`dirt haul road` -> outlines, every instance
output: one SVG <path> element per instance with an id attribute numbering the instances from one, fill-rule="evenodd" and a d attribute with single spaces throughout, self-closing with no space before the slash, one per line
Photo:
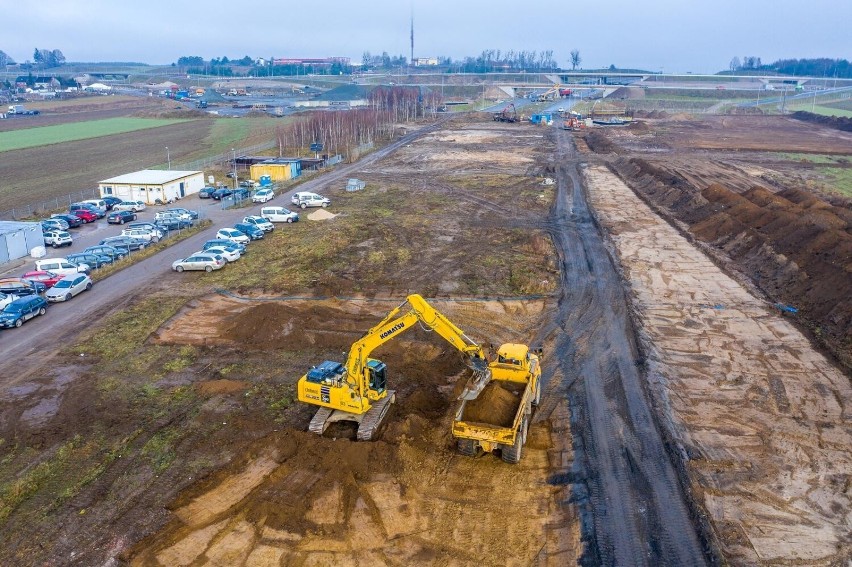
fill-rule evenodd
<path id="1" fill-rule="evenodd" d="M 584 536 L 592 538 L 589 561 L 605 565 L 704 565 L 707 559 L 675 471 L 666 452 L 644 392 L 623 285 L 593 220 L 577 170 L 578 161 L 569 134 L 557 132 L 556 178 L 560 192 L 548 227 L 561 257 L 562 291 L 554 325 L 558 325 L 555 352 L 559 353 L 561 370 L 570 402 L 575 444 L 583 449 L 576 454 L 575 471 L 577 483 L 588 488 L 587 499 L 578 486 L 581 505 L 592 518 L 594 529 Z"/>

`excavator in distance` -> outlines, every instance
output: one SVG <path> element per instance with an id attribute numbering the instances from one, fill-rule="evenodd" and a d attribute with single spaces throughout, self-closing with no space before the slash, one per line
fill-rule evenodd
<path id="1" fill-rule="evenodd" d="M 387 366 L 381 361 L 369 357 L 373 350 L 398 336 L 418 323 L 426 330 L 435 331 L 465 356 L 467 365 L 474 371 L 459 399 L 474 400 L 491 379 L 491 372 L 484 349 L 466 336 L 464 332 L 417 294 L 413 294 L 351 346 L 346 363 L 327 361 L 312 368 L 298 380 L 297 388 L 299 401 L 320 407 L 309 425 L 309 431 L 322 435 L 331 422 L 350 421 L 358 423 L 357 440 L 372 440 L 395 398 L 395 391 L 387 388 Z M 407 303 L 411 308 L 402 313 Z"/>

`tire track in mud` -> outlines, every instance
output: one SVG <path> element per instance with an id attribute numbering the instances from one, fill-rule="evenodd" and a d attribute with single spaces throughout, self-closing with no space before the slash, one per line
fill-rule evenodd
<path id="1" fill-rule="evenodd" d="M 560 295 L 552 323 L 541 330 L 541 338 L 554 332 L 555 354 L 550 363 L 559 365 L 563 382 L 557 388 L 570 402 L 576 458 L 570 480 L 575 484 L 572 498 L 580 508 L 583 536 L 587 543 L 583 564 L 622 565 L 707 565 L 708 556 L 691 518 L 690 511 L 645 395 L 623 284 L 606 249 L 587 202 L 571 138 L 561 132 L 557 132 L 557 197 L 545 228 L 549 233 L 560 257 L 561 284 Z"/>

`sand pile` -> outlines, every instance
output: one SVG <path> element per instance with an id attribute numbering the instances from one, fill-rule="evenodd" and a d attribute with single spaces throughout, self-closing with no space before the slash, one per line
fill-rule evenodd
<path id="1" fill-rule="evenodd" d="M 487 385 L 476 399 L 470 401 L 466 404 L 462 419 L 464 421 L 483 423 L 504 427 L 511 427 L 520 402 L 520 396 L 503 387 L 500 382 L 492 381 Z"/>
<path id="2" fill-rule="evenodd" d="M 307 219 L 317 221 L 332 219 L 338 215 L 331 213 L 324 209 L 319 209 L 307 215 Z"/>

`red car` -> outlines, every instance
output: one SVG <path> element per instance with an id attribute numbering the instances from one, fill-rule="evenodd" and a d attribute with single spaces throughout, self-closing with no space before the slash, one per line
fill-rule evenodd
<path id="1" fill-rule="evenodd" d="M 96 221 L 98 217 L 90 211 L 82 209 L 77 209 L 70 213 L 75 215 L 87 223 L 91 223 Z"/>
<path id="2" fill-rule="evenodd" d="M 59 275 L 49 271 L 31 271 L 22 275 L 21 279 L 40 282 L 46 285 L 48 289 L 52 287 L 65 276 Z"/>

